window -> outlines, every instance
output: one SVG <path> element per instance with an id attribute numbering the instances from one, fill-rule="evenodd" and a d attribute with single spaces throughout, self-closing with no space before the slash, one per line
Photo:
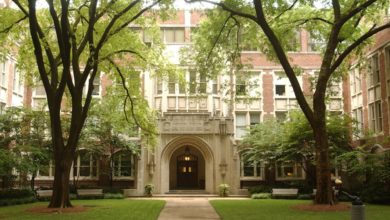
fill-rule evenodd
<path id="1" fill-rule="evenodd" d="M 133 175 L 133 165 L 132 167 L 133 161 L 133 157 L 131 153 L 129 152 L 128 152 L 121 151 L 113 155 L 113 162 L 112 166 L 113 176 L 116 177 L 132 177 Z"/>
<path id="2" fill-rule="evenodd" d="M 191 94 L 195 94 L 196 92 L 196 72 L 194 71 L 190 71 L 189 82 L 189 93 Z"/>
<path id="3" fill-rule="evenodd" d="M 383 129 L 382 124 L 382 117 L 381 94 L 380 80 L 379 71 L 379 61 L 378 56 L 376 53 L 375 55 L 371 57 L 369 61 L 368 78 L 368 86 L 369 84 L 368 91 L 368 100 L 369 106 L 368 104 L 369 118 L 369 127 L 372 132 L 377 133 L 382 132 Z"/>
<path id="4" fill-rule="evenodd" d="M 278 122 L 282 122 L 286 121 L 288 112 L 286 111 L 277 111 L 276 113 L 275 111 L 275 116 Z"/>
<path id="5" fill-rule="evenodd" d="M 263 175 L 264 169 L 261 162 L 253 161 L 246 161 L 244 158 L 241 162 L 241 170 L 240 175 L 241 179 L 262 179 Z"/>
<path id="6" fill-rule="evenodd" d="M 50 160 L 48 165 L 44 167 L 41 167 L 37 172 L 37 177 L 39 178 L 43 178 L 54 177 L 54 173 L 55 171 L 54 166 L 54 162 L 51 160 Z"/>
<path id="7" fill-rule="evenodd" d="M 183 43 L 184 41 L 184 28 L 180 28 L 164 27 L 165 28 L 161 28 L 161 37 L 163 42 L 168 43 Z"/>
<path id="8" fill-rule="evenodd" d="M 236 95 L 239 96 L 243 96 L 247 94 L 246 89 L 246 85 L 245 81 L 242 76 L 237 76 L 236 79 Z"/>
<path id="9" fill-rule="evenodd" d="M 308 45 L 308 50 L 313 52 L 317 52 L 324 48 L 326 46 L 326 42 L 325 44 L 324 39 L 321 39 L 321 33 L 320 33 L 317 31 L 310 33 Z"/>
<path id="10" fill-rule="evenodd" d="M 379 100 L 375 102 L 370 104 L 369 105 L 369 116 L 370 124 L 369 122 L 370 130 L 373 131 L 374 133 L 378 133 L 382 131 L 382 116 L 381 101 Z"/>
<path id="11" fill-rule="evenodd" d="M 206 78 L 206 74 L 202 73 L 200 73 L 199 88 L 199 93 L 206 93 L 207 83 Z"/>
<path id="12" fill-rule="evenodd" d="M 212 94 L 218 94 L 218 81 L 216 76 L 212 81 Z"/>
<path id="13" fill-rule="evenodd" d="M 355 121 L 356 125 L 357 133 L 359 137 L 362 137 L 363 133 L 363 114 L 362 107 L 352 110 L 352 117 Z"/>
<path id="14" fill-rule="evenodd" d="M 156 93 L 158 94 L 162 94 L 163 88 L 163 84 L 161 78 L 157 78 L 156 81 Z"/>
<path id="15" fill-rule="evenodd" d="M 277 165 L 276 179 L 278 180 L 289 179 L 303 179 L 304 177 L 303 170 L 302 166 L 298 163 L 292 163 L 294 162 L 288 163 L 282 163 L 278 162 Z"/>
<path id="16" fill-rule="evenodd" d="M 248 115 L 250 115 L 250 126 L 254 126 L 260 123 L 260 113 L 256 112 L 252 112 Z"/>
<path id="17" fill-rule="evenodd" d="M 0 102 L 0 114 L 1 114 L 5 113 L 6 103 Z"/>
<path id="18" fill-rule="evenodd" d="M 261 112 L 237 112 L 235 116 L 236 116 L 235 121 L 236 132 L 235 134 L 236 138 L 241 138 L 245 135 L 246 135 L 250 127 L 251 126 L 255 126 L 255 125 L 260 123 Z"/>
<path id="19" fill-rule="evenodd" d="M 73 176 L 78 177 L 97 177 L 97 161 L 95 157 L 89 152 L 84 150 L 78 152 L 78 154 L 73 163 Z"/>
<path id="20" fill-rule="evenodd" d="M 5 87 L 7 86 L 6 83 L 7 78 L 6 73 L 6 63 L 5 61 L 1 63 L 0 64 L 0 86 Z"/>
<path id="21" fill-rule="evenodd" d="M 246 133 L 246 114 L 244 113 L 236 113 L 236 121 L 235 119 L 236 125 L 236 137 L 239 138 L 243 137 Z"/>
<path id="22" fill-rule="evenodd" d="M 46 94 L 45 90 L 43 85 L 37 85 L 35 89 L 35 96 L 45 96 Z"/>
<path id="23" fill-rule="evenodd" d="M 100 94 L 100 86 L 101 80 L 100 75 L 101 74 L 97 73 L 93 81 L 93 88 L 92 95 L 99 96 Z"/>
<path id="24" fill-rule="evenodd" d="M 286 85 L 275 85 L 275 90 L 276 96 L 285 96 L 286 94 Z"/>
<path id="25" fill-rule="evenodd" d="M 175 94 L 176 81 L 175 77 L 171 76 L 169 76 L 168 85 L 168 90 L 169 94 Z"/>
<path id="26" fill-rule="evenodd" d="M 198 93 L 205 94 L 207 91 L 207 78 L 206 74 L 202 73 L 197 74 L 194 70 L 190 70 L 189 73 L 189 92 L 190 94 L 194 94 Z"/>
<path id="27" fill-rule="evenodd" d="M 369 63 L 369 71 L 368 69 L 369 76 L 369 80 L 368 84 L 369 86 L 373 86 L 379 83 L 380 81 L 379 63 L 378 55 L 377 54 L 370 58 Z"/>
<path id="28" fill-rule="evenodd" d="M 300 51 L 301 45 L 301 35 L 299 30 L 295 30 L 293 34 L 292 32 L 290 39 L 289 37 L 286 47 L 287 46 L 286 50 L 288 51 L 295 52 Z"/>
<path id="29" fill-rule="evenodd" d="M 20 77 L 20 74 L 17 68 L 15 66 L 14 70 L 13 87 L 13 92 L 19 95 L 21 95 L 23 92 L 23 77 Z"/>

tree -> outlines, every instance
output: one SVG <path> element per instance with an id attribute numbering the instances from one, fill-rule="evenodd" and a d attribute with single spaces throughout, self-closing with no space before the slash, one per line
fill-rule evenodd
<path id="1" fill-rule="evenodd" d="M 105 174 L 109 176 L 110 184 L 111 188 L 113 185 L 114 163 L 114 156 L 119 151 L 125 151 L 129 152 L 133 155 L 139 156 L 140 152 L 140 141 L 132 139 L 130 137 L 139 137 L 139 128 L 134 121 L 127 122 L 121 110 L 123 99 L 124 93 L 122 89 L 117 86 L 113 86 L 108 89 L 107 93 L 99 103 L 95 102 L 92 107 L 81 136 L 80 145 L 81 146 L 91 151 L 96 152 L 102 155 L 107 155 L 109 162 L 109 168 Z M 143 115 L 148 116 L 148 119 L 144 118 L 145 122 L 148 126 L 148 130 L 153 130 L 155 122 L 153 112 L 145 113 L 144 107 L 137 106 L 140 107 L 134 112 L 138 115 Z M 143 140 L 148 140 L 148 137 L 144 137 Z M 149 143 L 154 141 L 149 138 Z M 138 111 L 143 111 L 143 114 L 142 114 Z"/>
<path id="2" fill-rule="evenodd" d="M 288 118 L 284 123 L 271 118 L 251 128 L 249 133 L 243 139 L 240 147 L 244 153 L 243 157 L 251 161 L 263 161 L 272 164 L 276 162 L 298 162 L 302 163 L 304 170 L 306 165 L 315 165 L 315 142 L 314 135 L 309 123 L 301 112 L 295 111 L 291 111 Z M 352 150 L 349 135 L 349 125 L 351 121 L 347 115 L 330 115 L 327 116 L 327 125 L 329 136 L 329 142 L 331 157 L 334 162 L 338 156 Z"/>
<path id="3" fill-rule="evenodd" d="M 0 165 L 0 172 L 3 179 L 3 187 L 8 187 L 12 186 L 12 178 L 17 175 L 12 173 L 13 169 L 17 171 L 21 181 L 29 174 L 31 175 L 30 185 L 33 190 L 34 188 L 34 183 L 37 171 L 48 165 L 50 155 L 49 151 L 50 147 L 50 140 L 45 134 L 48 129 L 48 123 L 47 116 L 44 111 L 33 111 L 27 108 L 15 108 L 11 107 L 6 110 L 4 114 L 0 115 L 0 133 L 2 134 L 0 140 L 0 154 L 2 158 Z"/>
<path id="4" fill-rule="evenodd" d="M 132 98 L 133 94 L 127 89 L 126 78 L 130 72 L 134 73 L 136 68 L 143 69 L 148 68 L 148 63 L 153 61 L 156 69 L 163 59 L 160 57 L 161 47 L 155 46 L 151 48 L 144 44 L 139 37 L 139 33 L 128 26 L 133 25 L 143 26 L 151 23 L 147 19 L 153 20 L 155 13 L 151 12 L 145 17 L 141 16 L 155 6 L 159 6 L 161 13 L 168 8 L 172 0 L 136 0 L 130 1 L 120 0 L 104 1 L 91 0 L 59 1 L 47 0 L 43 6 L 35 0 L 26 1 L 12 0 L 18 11 L 11 7 L 2 9 L 0 17 L 2 21 L 0 29 L 3 34 L 0 38 L 5 41 L 4 45 L 17 51 L 18 56 L 24 59 L 18 63 L 20 68 L 30 70 L 36 65 L 40 80 L 45 88 L 49 112 L 55 172 L 53 187 L 53 195 L 50 202 L 49 207 L 71 207 L 69 196 L 69 177 L 71 165 L 76 153 L 79 138 L 91 104 L 95 78 L 102 70 L 107 74 L 114 72 L 118 74 L 122 85 L 127 91 L 125 101 L 131 104 L 126 110 L 130 109 L 130 113 L 139 127 L 144 128 L 142 122 L 137 119 L 133 111 L 135 106 L 140 102 Z M 65 128 L 60 116 L 64 113 L 69 116 L 69 127 Z M 63 106 L 65 94 L 68 94 L 69 106 Z M 158 43 L 157 31 L 154 38 Z M 27 59 L 34 56 L 35 60 Z"/>
<path id="5" fill-rule="evenodd" d="M 241 28 L 248 31 L 247 42 L 256 43 L 271 59 L 279 61 L 291 84 L 298 102 L 314 133 L 316 149 L 316 177 L 317 191 L 315 200 L 316 204 L 332 204 L 328 135 L 326 124 L 326 90 L 330 81 L 342 73 L 342 65 L 349 55 L 361 52 L 368 39 L 375 34 L 390 27 L 390 22 L 381 24 L 384 13 L 382 9 L 388 8 L 388 0 L 353 0 L 341 1 L 337 0 L 327 1 L 266 1 L 256 0 L 250 1 L 228 0 L 217 1 L 205 0 L 186 0 L 186 2 L 205 2 L 217 6 L 221 18 L 224 18 L 223 24 L 219 23 L 220 31 L 215 36 L 224 36 L 220 33 L 232 32 Z M 294 65 L 287 54 L 289 42 L 297 28 L 303 28 L 308 30 L 315 39 L 323 43 L 321 50 L 322 60 L 318 77 L 314 85 L 315 91 L 311 101 L 306 99 L 297 79 L 302 69 Z M 222 19 L 215 19 L 217 23 Z M 232 23 L 236 23 L 234 30 Z M 216 37 L 212 40 L 217 40 L 220 38 Z"/>

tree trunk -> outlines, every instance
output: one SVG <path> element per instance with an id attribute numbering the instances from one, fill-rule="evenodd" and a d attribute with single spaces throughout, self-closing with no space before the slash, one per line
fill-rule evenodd
<path id="1" fill-rule="evenodd" d="M 33 190 L 34 192 L 35 186 L 35 177 L 37 177 L 33 174 L 31 178 L 30 183 L 31 190 Z"/>
<path id="2" fill-rule="evenodd" d="M 317 123 L 316 122 L 317 127 L 314 129 L 315 143 L 316 148 L 315 152 L 316 168 L 316 189 L 315 204 L 334 204 L 332 189 L 330 172 L 329 155 L 328 136 L 326 127 L 325 104 L 324 108 L 318 112 L 315 116 Z"/>
<path id="3" fill-rule="evenodd" d="M 63 208 L 72 207 L 69 196 L 69 181 L 71 165 L 73 159 L 74 158 L 69 155 L 58 158 L 56 158 L 55 163 L 55 171 L 53 187 L 53 193 L 49 206 L 49 208 Z"/>

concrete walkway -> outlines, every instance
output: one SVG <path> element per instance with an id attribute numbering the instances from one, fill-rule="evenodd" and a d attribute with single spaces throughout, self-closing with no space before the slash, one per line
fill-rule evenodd
<path id="1" fill-rule="evenodd" d="M 220 218 L 214 209 L 210 204 L 208 198 L 192 197 L 179 197 L 177 198 L 164 198 L 166 202 L 165 206 L 159 216 L 158 220 L 182 220 L 186 219 L 197 220 L 210 219 L 215 220 L 219 220 Z"/>

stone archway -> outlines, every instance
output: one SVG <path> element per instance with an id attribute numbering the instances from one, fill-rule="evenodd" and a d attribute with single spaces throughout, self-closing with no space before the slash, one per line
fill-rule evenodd
<path id="1" fill-rule="evenodd" d="M 176 171 L 177 167 L 173 166 L 172 168 L 172 162 L 177 159 L 178 156 L 185 152 L 185 147 L 190 145 L 190 151 L 199 156 L 204 160 L 204 174 L 199 176 L 197 180 L 199 188 L 204 188 L 206 192 L 214 193 L 215 178 L 214 161 L 214 157 L 210 147 L 208 145 L 204 140 L 198 137 L 190 136 L 183 136 L 172 139 L 164 148 L 161 154 L 160 179 L 160 187 L 161 193 L 167 193 L 171 189 L 177 188 L 177 179 L 175 179 L 176 173 L 171 173 Z"/>

